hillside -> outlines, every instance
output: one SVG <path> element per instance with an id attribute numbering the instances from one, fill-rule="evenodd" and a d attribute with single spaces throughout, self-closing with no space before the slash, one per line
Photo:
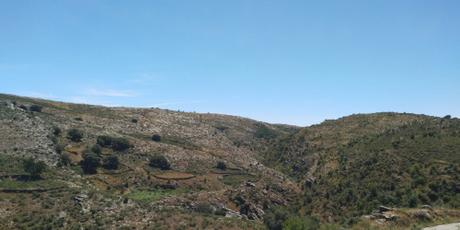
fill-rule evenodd
<path id="1" fill-rule="evenodd" d="M 398 213 L 412 213 L 404 208 L 414 209 L 423 205 L 432 205 L 438 213 L 424 223 L 442 222 L 459 220 L 460 198 L 460 119 L 447 117 L 441 118 L 410 114 L 383 113 L 351 116 L 304 128 L 285 125 L 275 125 L 233 116 L 179 112 L 159 109 L 115 108 L 65 103 L 0 94 L 0 228 L 26 229 L 33 228 L 97 229 L 142 228 L 167 229 L 263 229 L 267 227 L 277 230 L 280 221 L 295 223 L 297 217 L 304 220 L 320 221 L 323 228 L 363 226 L 367 220 L 363 218 L 382 205 L 400 208 Z M 385 227 L 391 224 L 403 228 L 419 220 L 415 218 L 402 218 L 403 222 L 391 221 L 379 227 Z M 37 176 L 42 166 L 37 162 L 45 162 L 44 171 Z M 24 164 L 30 157 L 34 163 Z"/>
<path id="2" fill-rule="evenodd" d="M 32 189 L 46 187 L 53 192 L 5 193 L 0 210 L 3 228 L 44 224 L 49 218 L 67 228 L 78 222 L 82 226 L 98 226 L 102 228 L 121 226 L 148 226 L 169 213 L 177 213 L 182 221 L 164 220 L 160 225 L 166 228 L 195 225 L 201 227 L 211 222 L 226 224 L 258 226 L 258 222 L 249 222 L 235 218 L 213 220 L 220 216 L 231 215 L 240 216 L 240 212 L 252 220 L 261 220 L 265 204 L 286 204 L 290 198 L 286 194 L 296 195 L 299 191 L 295 183 L 286 180 L 282 174 L 259 163 L 256 158 L 256 149 L 263 149 L 268 138 L 293 132 L 295 127 L 268 124 L 238 117 L 209 114 L 186 113 L 156 109 L 110 108 L 86 105 L 69 104 L 7 95 L 0 95 L 0 134 L 1 170 L 3 188 L 23 187 Z M 100 166 L 95 174 L 83 174 L 79 165 L 86 152 L 99 152 L 101 162 L 110 156 L 116 156 L 121 164 L 117 170 L 108 170 Z M 28 157 L 47 163 L 48 169 L 42 179 L 32 183 L 14 179 L 26 173 L 21 168 L 21 160 Z M 130 147 L 121 151 L 101 146 L 95 147 L 101 135 L 128 141 Z M 158 155 L 165 156 L 172 170 L 162 170 L 149 167 L 149 159 Z M 82 140 L 72 141 L 68 133 L 72 128 L 82 133 Z M 217 162 L 224 162 L 226 169 L 216 169 Z M 32 106 L 39 106 L 41 111 L 31 111 Z M 161 140 L 152 140 L 153 135 L 159 136 Z M 251 180 L 250 186 L 245 185 Z"/>
<path id="3" fill-rule="evenodd" d="M 296 133 L 277 141 L 266 154 L 266 163 L 277 168 L 303 183 L 304 193 L 304 203 L 303 210 L 324 220 L 337 221 L 347 224 L 357 223 L 362 215 L 369 214 L 380 205 L 413 208 L 423 205 L 460 209 L 460 120 L 448 116 L 441 118 L 410 114 L 379 113 L 367 115 L 355 115 L 305 128 Z"/>

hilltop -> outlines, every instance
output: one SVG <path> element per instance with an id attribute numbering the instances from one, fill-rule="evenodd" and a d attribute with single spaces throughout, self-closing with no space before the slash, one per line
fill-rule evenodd
<path id="1" fill-rule="evenodd" d="M 189 113 L 158 109 L 119 108 L 74 104 L 0 94 L 0 228 L 48 228 L 87 229 L 142 228 L 185 229 L 258 229 L 278 227 L 308 220 L 310 224 L 329 228 L 371 226 L 404 228 L 412 224 L 442 222 L 458 220 L 460 216 L 460 120 L 446 116 L 442 118 L 411 114 L 390 113 L 358 114 L 304 128 L 292 126 L 266 123 L 240 117 L 214 114 Z M 370 214 L 381 205 L 399 208 L 392 211 L 401 217 L 397 221 L 385 220 L 380 226 Z M 406 213 L 416 212 L 423 205 L 431 205 L 435 210 L 428 219 L 420 220 Z M 44 162 L 44 170 L 35 178 L 39 162 Z M 32 168 L 23 162 L 30 158 L 37 164 Z"/>

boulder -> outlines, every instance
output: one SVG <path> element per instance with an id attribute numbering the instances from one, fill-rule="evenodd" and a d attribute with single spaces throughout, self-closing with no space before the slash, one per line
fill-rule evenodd
<path id="1" fill-rule="evenodd" d="M 381 213 L 391 211 L 394 209 L 389 207 L 383 206 L 379 206 L 379 212 Z"/>

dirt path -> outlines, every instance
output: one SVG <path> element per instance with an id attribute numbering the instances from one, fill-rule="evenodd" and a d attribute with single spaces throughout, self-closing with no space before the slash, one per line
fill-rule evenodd
<path id="1" fill-rule="evenodd" d="M 452 224 L 440 225 L 432 227 L 425 228 L 422 230 L 460 230 L 460 223 L 454 223 Z"/>

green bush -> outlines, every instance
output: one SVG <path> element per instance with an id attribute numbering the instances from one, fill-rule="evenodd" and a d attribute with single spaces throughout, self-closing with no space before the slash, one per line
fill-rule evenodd
<path id="1" fill-rule="evenodd" d="M 81 142 L 81 141 L 83 137 L 83 132 L 81 130 L 75 129 L 70 129 L 67 134 L 68 139 L 69 139 L 74 142 Z"/>
<path id="2" fill-rule="evenodd" d="M 289 212 L 284 208 L 280 207 L 275 207 L 275 208 L 268 210 L 264 217 L 264 222 L 268 229 L 271 230 L 282 230 L 283 228 L 283 223 L 287 220 L 289 216 Z"/>
<path id="3" fill-rule="evenodd" d="M 54 128 L 53 126 L 53 135 L 58 136 L 60 135 L 62 131 L 61 130 L 59 127 L 55 126 Z"/>
<path id="4" fill-rule="evenodd" d="M 168 161 L 164 156 L 160 155 L 156 155 L 152 157 L 149 162 L 150 167 L 154 168 L 158 168 L 162 170 L 167 170 L 171 169 L 170 165 Z"/>
<path id="5" fill-rule="evenodd" d="M 85 174 L 93 174 L 97 173 L 97 167 L 101 166 L 100 165 L 100 158 L 97 154 L 91 153 L 88 153 L 84 154 L 83 160 L 80 162 L 82 169 Z"/>
<path id="6" fill-rule="evenodd" d="M 128 149 L 131 147 L 132 147 L 128 140 L 125 138 L 120 138 L 108 136 L 98 136 L 97 140 L 97 144 L 103 147 L 110 148 L 111 148 L 116 151 L 123 151 Z"/>
<path id="7" fill-rule="evenodd" d="M 156 142 L 160 142 L 161 140 L 161 136 L 157 134 L 156 134 L 152 136 L 152 140 Z"/>
<path id="8" fill-rule="evenodd" d="M 40 161 L 38 162 L 34 161 L 32 158 L 28 158 L 23 161 L 23 167 L 25 172 L 30 174 L 31 178 L 33 179 L 37 179 L 41 178 L 41 174 L 46 170 L 46 165 L 45 163 Z"/>
<path id="9" fill-rule="evenodd" d="M 220 161 L 218 162 L 217 163 L 216 168 L 222 170 L 226 170 L 227 168 L 226 164 L 224 162 Z"/>
<path id="10" fill-rule="evenodd" d="M 42 112 L 43 107 L 38 105 L 31 105 L 29 109 L 31 112 Z"/>
<path id="11" fill-rule="evenodd" d="M 60 164 L 63 166 L 69 166 L 71 163 L 70 156 L 69 158 L 68 154 L 62 154 L 60 158 Z"/>
<path id="12" fill-rule="evenodd" d="M 119 161 L 117 156 L 116 155 L 112 155 L 104 159 L 103 163 L 103 167 L 106 169 L 111 170 L 115 170 L 119 168 Z"/>
<path id="13" fill-rule="evenodd" d="M 97 143 L 99 146 L 106 147 L 111 147 L 113 138 L 109 136 L 98 136 L 97 139 Z"/>
<path id="14" fill-rule="evenodd" d="M 123 151 L 128 149 L 132 146 L 126 138 L 115 138 L 113 141 L 112 145 L 112 149 L 118 151 Z"/>

